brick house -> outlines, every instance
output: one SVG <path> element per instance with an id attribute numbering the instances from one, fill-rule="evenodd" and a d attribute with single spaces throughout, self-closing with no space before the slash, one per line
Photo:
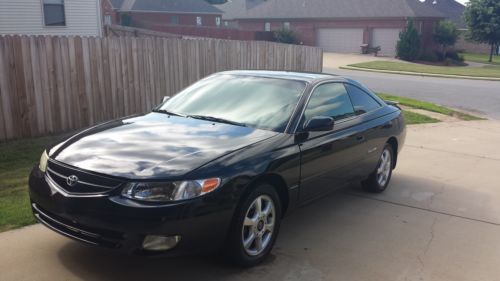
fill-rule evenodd
<path id="1" fill-rule="evenodd" d="M 461 35 L 457 41 L 455 45 L 455 49 L 464 51 L 472 53 L 477 53 L 490 54 L 490 46 L 487 44 L 483 44 L 472 42 L 467 41 L 465 38 L 465 34 L 467 30 L 466 24 L 463 18 L 463 15 L 465 10 L 465 6 L 453 0 L 426 0 L 425 3 L 437 9 L 449 20 L 455 23 L 458 29 L 461 31 Z"/>
<path id="2" fill-rule="evenodd" d="M 435 24 L 446 17 L 442 12 L 432 6 L 417 0 L 231 0 L 224 4 L 215 5 L 224 12 L 223 17 L 224 23 L 242 30 L 269 31 L 278 30 L 282 28 L 291 29 L 302 44 L 321 47 L 326 51 L 345 53 L 356 53 L 361 51 L 360 45 L 380 46 L 382 55 L 395 56 L 395 47 L 399 37 L 399 33 L 406 24 L 408 18 L 413 18 L 416 26 L 420 33 L 424 52 L 431 51 L 434 47 L 432 35 Z"/>
<path id="3" fill-rule="evenodd" d="M 150 26 L 173 25 L 188 26 L 211 27 L 216 27 L 221 25 L 222 11 L 203 0 L 104 0 L 102 4 L 103 15 L 105 24 L 110 24 L 133 25 L 137 27 L 149 28 Z"/>

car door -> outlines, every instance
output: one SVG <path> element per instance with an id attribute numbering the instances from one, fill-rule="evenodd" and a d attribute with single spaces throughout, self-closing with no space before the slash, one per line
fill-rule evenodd
<path id="1" fill-rule="evenodd" d="M 385 122 L 378 110 L 382 109 L 382 104 L 369 94 L 358 86 L 347 83 L 344 85 L 347 88 L 355 113 L 358 117 L 364 133 L 365 140 L 362 153 L 362 161 L 357 164 L 352 171 L 354 178 L 363 178 L 370 174 L 376 167 L 384 145 L 387 140 L 384 130 L 392 126 L 392 121 Z"/>
<path id="2" fill-rule="evenodd" d="M 304 132 L 297 134 L 303 137 L 299 143 L 301 159 L 300 201 L 308 201 L 348 182 L 352 176 L 352 168 L 361 160 L 364 149 L 365 138 L 361 130 L 347 91 L 343 83 L 332 82 L 319 85 L 313 91 L 308 102 L 305 107 L 301 121 L 298 127 L 298 132 L 312 118 L 318 116 L 331 116 L 335 122 L 333 130 L 325 132 Z"/>

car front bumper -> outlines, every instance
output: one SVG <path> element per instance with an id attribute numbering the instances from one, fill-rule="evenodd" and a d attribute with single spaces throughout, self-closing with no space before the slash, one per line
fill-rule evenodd
<path id="1" fill-rule="evenodd" d="M 223 244 L 231 221 L 234 208 L 223 196 L 215 194 L 194 199 L 160 206 L 156 205 L 146 205 L 123 198 L 118 194 L 112 192 L 108 195 L 100 197 L 68 197 L 51 189 L 44 174 L 36 166 L 30 174 L 29 189 L 33 213 L 39 222 L 54 231 L 84 244 L 116 249 L 128 253 L 144 255 L 153 255 L 172 256 L 210 251 L 220 248 Z M 145 235 L 180 236 L 180 240 L 175 247 L 167 251 L 158 252 L 143 250 L 142 245 Z"/>

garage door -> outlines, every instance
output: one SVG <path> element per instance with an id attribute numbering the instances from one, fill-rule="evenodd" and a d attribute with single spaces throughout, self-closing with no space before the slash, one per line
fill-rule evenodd
<path id="1" fill-rule="evenodd" d="M 337 28 L 339 29 L 317 29 L 317 46 L 321 47 L 325 51 L 331 52 L 346 53 L 360 53 L 363 40 L 363 29 Z"/>
<path id="2" fill-rule="evenodd" d="M 381 48 L 380 55 L 394 57 L 396 56 L 396 45 L 399 38 L 399 34 L 402 29 L 390 28 L 374 28 L 372 35 L 372 46 L 380 46 Z"/>

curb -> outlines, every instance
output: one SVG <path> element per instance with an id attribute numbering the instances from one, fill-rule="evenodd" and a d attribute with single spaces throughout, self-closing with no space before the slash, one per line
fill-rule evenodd
<path id="1" fill-rule="evenodd" d="M 338 68 L 340 69 L 360 71 L 373 72 L 384 73 L 395 74 L 415 76 L 432 77 L 444 78 L 459 79 L 479 80 L 486 81 L 500 81 L 500 78 L 488 77 L 484 77 L 464 76 L 456 75 L 438 74 L 426 73 L 412 72 L 402 71 L 382 70 L 365 68 L 349 66 L 342 66 Z"/>

